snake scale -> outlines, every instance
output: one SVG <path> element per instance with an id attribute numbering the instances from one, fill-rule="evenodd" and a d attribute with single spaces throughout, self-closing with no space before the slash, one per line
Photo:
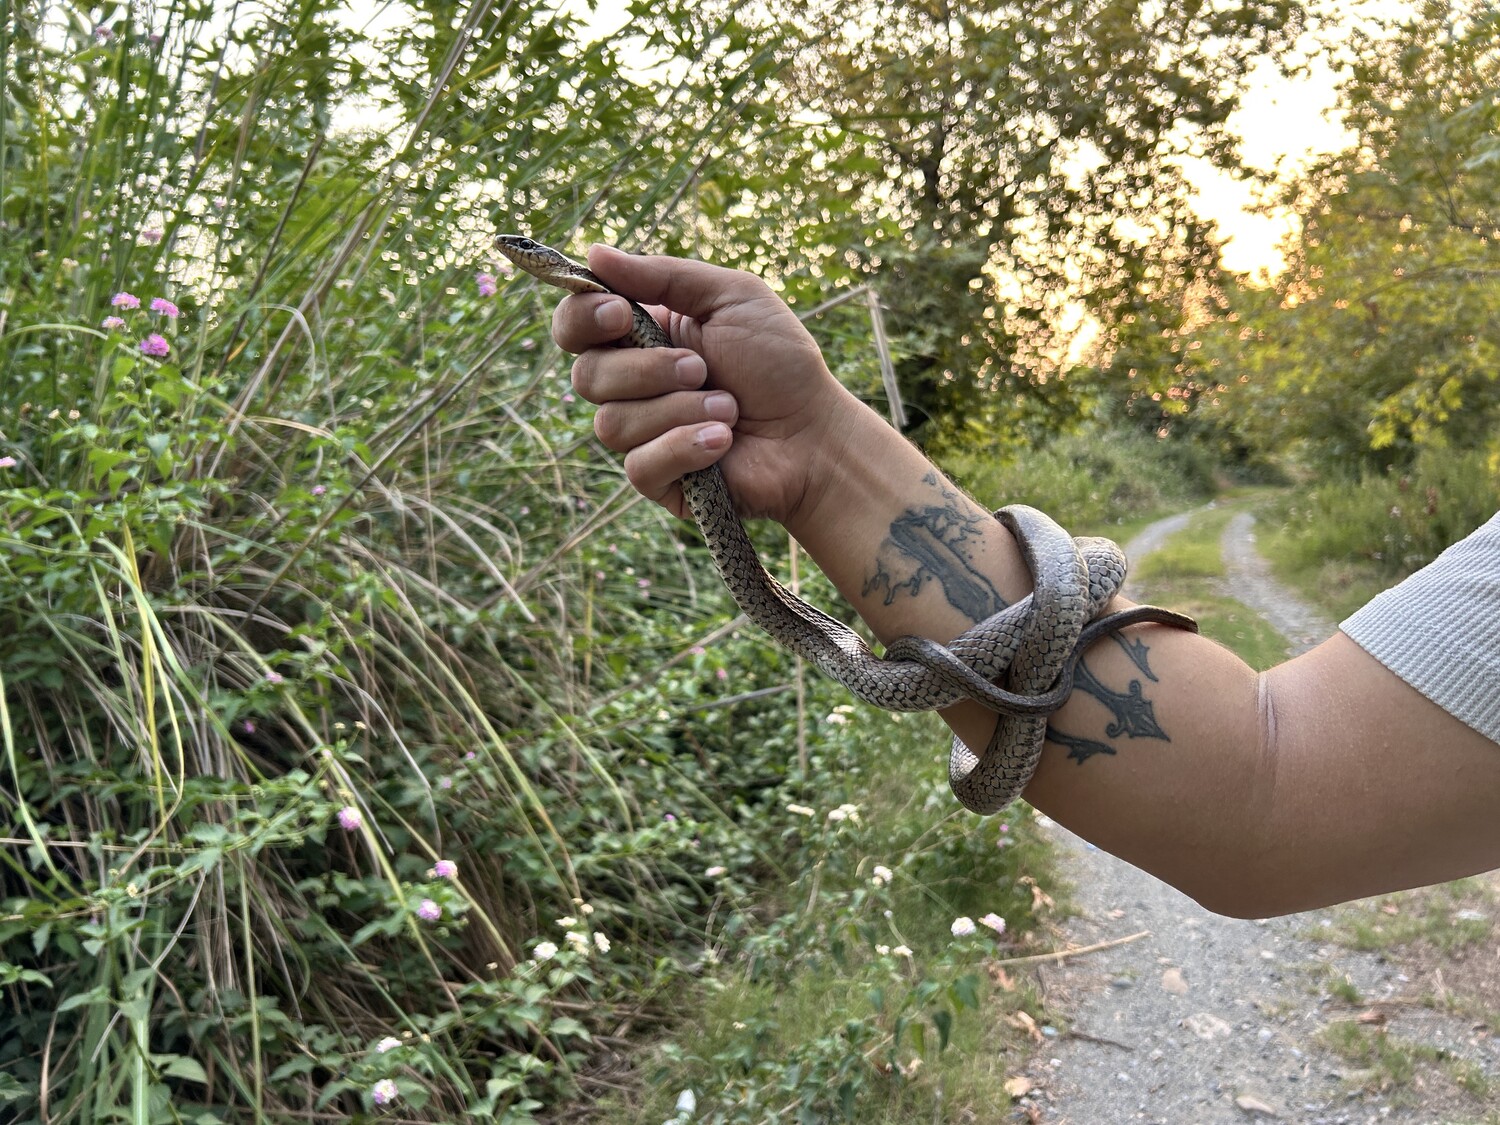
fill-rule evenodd
<path id="1" fill-rule="evenodd" d="M 1015 537 L 1034 578 L 1034 592 L 978 624 L 945 646 L 921 637 L 906 636 L 887 644 L 883 657 L 877 657 L 857 632 L 791 593 L 764 569 L 737 513 L 718 464 L 682 477 L 683 494 L 729 592 L 746 616 L 782 644 L 846 686 L 858 698 L 892 711 L 928 711 L 971 698 L 998 714 L 999 720 L 985 751 L 977 755 L 955 736 L 949 762 L 950 787 L 961 804 L 978 814 L 999 811 L 1023 790 L 1041 758 L 1048 716 L 1067 700 L 1081 654 L 1099 637 L 1135 623 L 1156 622 L 1196 631 L 1193 619 L 1152 606 L 1140 606 L 1099 617 L 1124 580 L 1126 563 L 1121 550 L 1107 538 L 1073 538 L 1042 512 L 1020 504 L 1002 508 L 994 514 Z M 580 263 L 523 235 L 500 235 L 494 245 L 517 267 L 547 283 L 574 292 L 616 292 Z M 669 337 L 649 311 L 632 300 L 633 324 L 622 344 L 645 348 L 672 346 Z"/>

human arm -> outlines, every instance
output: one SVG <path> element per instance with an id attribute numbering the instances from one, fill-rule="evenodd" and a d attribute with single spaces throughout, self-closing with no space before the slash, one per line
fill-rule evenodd
<path id="1" fill-rule="evenodd" d="M 1433 705 L 1341 634 L 1303 657 L 1260 675 L 1210 640 L 1144 625 L 1127 633 L 1131 648 L 1106 638 L 1089 651 L 1084 681 L 1051 721 L 1047 750 L 1025 797 L 1070 828 L 1225 913 L 1255 915 L 1285 912 L 1500 866 L 1500 747 Z M 600 294 L 567 298 L 553 327 L 561 345 L 581 354 L 573 374 L 579 394 L 600 405 L 595 427 L 606 445 L 626 453 L 626 469 L 637 489 L 682 515 L 679 477 L 717 460 L 743 510 L 783 521 L 883 641 L 912 632 L 945 641 L 1028 591 L 1029 578 L 1010 535 L 887 425 L 838 385 L 798 321 L 758 279 L 698 263 L 597 251 L 589 264 L 622 292 L 674 310 L 664 321 L 681 350 L 638 351 L 600 347 L 629 326 L 625 302 Z M 984 746 L 995 719 L 975 705 L 959 705 L 943 715 L 970 746 Z M 712 389 L 732 394 L 717 424 L 705 412 Z"/>

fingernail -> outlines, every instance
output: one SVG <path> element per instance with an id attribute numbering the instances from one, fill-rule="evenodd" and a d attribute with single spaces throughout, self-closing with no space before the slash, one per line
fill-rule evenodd
<path id="1" fill-rule="evenodd" d="M 606 332 L 623 333 L 629 328 L 633 317 L 627 304 L 620 300 L 613 300 L 600 304 L 595 311 L 595 318 L 597 326 Z"/>
<path id="2" fill-rule="evenodd" d="M 695 444 L 707 450 L 714 450 L 722 448 L 729 443 L 730 431 L 727 426 L 715 424 L 702 427 L 695 436 Z"/>
<path id="3" fill-rule="evenodd" d="M 706 364 L 702 357 L 696 354 L 692 354 L 679 358 L 675 363 L 675 372 L 681 386 L 689 389 L 701 386 L 706 378 Z"/>
<path id="4" fill-rule="evenodd" d="M 707 396 L 704 401 L 705 414 L 709 417 L 724 422 L 733 422 L 737 415 L 737 405 L 733 396 L 725 392 L 716 392 Z"/>

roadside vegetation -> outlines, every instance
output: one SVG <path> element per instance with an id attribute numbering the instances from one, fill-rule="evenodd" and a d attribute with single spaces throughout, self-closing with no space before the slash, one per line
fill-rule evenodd
<path id="1" fill-rule="evenodd" d="M 0 649 L 0 1119 L 25 1123 L 555 1119 L 899 1121 L 1004 1104 L 1013 1049 L 1043 1039 L 1046 1013 L 1008 960 L 1044 949 L 1060 890 L 1023 808 L 977 823 L 947 799 L 941 726 L 869 713 L 737 621 L 693 534 L 633 497 L 617 459 L 596 444 L 545 329 L 554 295 L 505 274 L 488 249 L 502 227 L 575 248 L 594 238 L 758 269 L 801 310 L 871 285 L 885 311 L 883 352 L 868 303 L 849 301 L 809 321 L 841 379 L 884 409 L 879 359 L 889 358 L 918 439 L 985 501 L 1037 503 L 1076 531 L 1127 535 L 1150 517 L 1207 501 L 1219 484 L 1301 472 L 1321 483 L 1284 507 L 1286 557 L 1313 574 L 1329 555 L 1394 576 L 1495 505 L 1493 260 L 1497 227 L 1493 31 L 1481 9 L 1448 22 L 1442 4 L 1380 32 L 1411 48 L 1399 73 L 1385 37 L 1357 43 L 1349 97 L 1386 96 L 1397 139 L 1422 136 L 1465 223 L 1427 220 L 1430 179 L 1348 180 L 1387 118 L 1356 120 L 1365 139 L 1288 197 L 1305 231 L 1370 229 L 1368 255 L 1345 262 L 1310 234 L 1267 286 L 1224 274 L 1176 158 L 1187 138 L 1220 167 L 1238 167 L 1227 116 L 1250 63 L 1296 62 L 1306 12 L 1291 0 L 1140 15 L 1049 0 L 997 14 L 991 5 L 881 5 L 636 5 L 629 27 L 602 32 L 546 3 L 389 6 L 372 22 L 309 0 L 230 6 L 166 2 L 142 9 L 0 4 L 0 623 L 12 642 Z M 1157 575 L 1235 644 L 1261 642 L 1209 591 L 1211 549 L 1183 542 Z M 1398 268 L 1417 300 L 1360 302 Z M 784 538 L 757 530 L 764 558 L 785 575 Z M 1087 347 L 1071 338 L 1065 306 L 1099 326 Z M 805 596 L 835 607 L 827 582 L 809 575 Z M 1108 154 L 1081 182 L 1076 161 Z M 1391 169 L 1416 160 L 1392 142 Z"/>

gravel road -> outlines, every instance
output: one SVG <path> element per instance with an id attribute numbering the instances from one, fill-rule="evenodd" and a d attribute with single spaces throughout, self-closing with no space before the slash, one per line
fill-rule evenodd
<path id="1" fill-rule="evenodd" d="M 1452 1105 L 1413 1104 L 1411 1089 L 1382 1092 L 1370 1074 L 1322 1047 L 1319 1034 L 1333 1021 L 1350 1020 L 1390 999 L 1390 1032 L 1470 1060 L 1493 1082 L 1500 1082 L 1500 1046 L 1471 1018 L 1434 1012 L 1408 1001 L 1425 982 L 1409 981 L 1396 961 L 1318 941 L 1331 924 L 1325 911 L 1256 923 L 1215 916 L 1165 885 L 1051 824 L 1080 913 L 1064 925 L 1063 941 L 1081 947 L 1148 931 L 1148 936 L 1040 971 L 1047 1008 L 1067 1017 L 1049 1029 L 1027 1072 L 1034 1089 L 1017 1107 L 1018 1119 L 1058 1125 L 1111 1125 L 1126 1122 L 1196 1125 L 1269 1120 L 1321 1125 L 1391 1122 L 1442 1125 L 1484 1120 L 1484 1112 L 1455 1117 Z M 1222 541 L 1234 596 L 1264 614 L 1300 652 L 1331 634 L 1335 626 L 1278 584 L 1255 551 L 1252 516 L 1236 515 Z M 1191 519 L 1190 513 L 1148 528 L 1126 550 L 1135 559 Z M 1350 980 L 1364 1002 L 1355 1008 L 1329 994 L 1331 980 Z"/>

